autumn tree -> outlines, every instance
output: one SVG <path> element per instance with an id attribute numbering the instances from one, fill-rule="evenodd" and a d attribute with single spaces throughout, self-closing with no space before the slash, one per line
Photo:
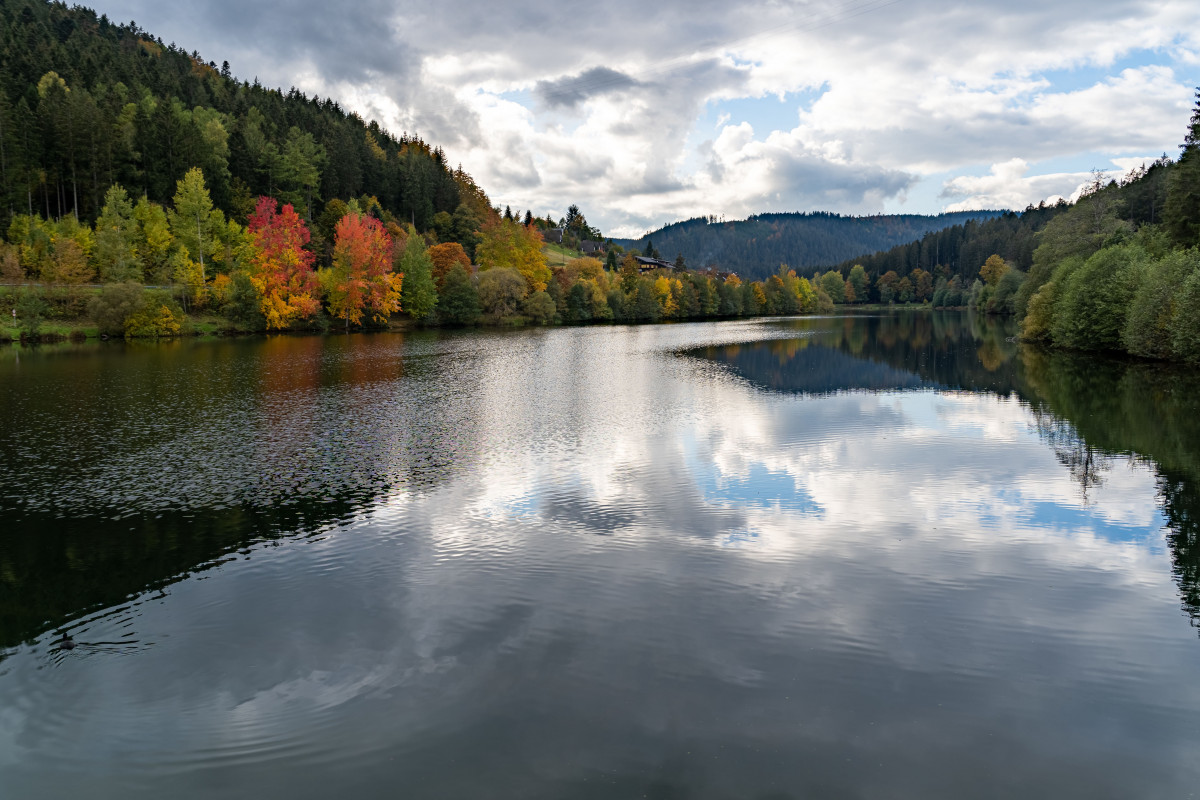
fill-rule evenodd
<path id="1" fill-rule="evenodd" d="M 921 302 L 931 298 L 933 291 L 933 278 L 932 274 L 920 268 L 915 268 L 910 275 L 910 279 L 912 283 L 915 299 Z"/>
<path id="2" fill-rule="evenodd" d="M 876 285 L 879 293 L 881 302 L 886 304 L 891 302 L 895 299 L 900 278 L 895 271 L 889 270 L 879 278 Z"/>
<path id="3" fill-rule="evenodd" d="M 78 242 L 71 238 L 64 237 L 54 240 L 51 261 L 43 270 L 42 277 L 46 282 L 59 284 L 74 285 L 86 283 L 93 277 L 94 273 L 86 255 Z"/>
<path id="4" fill-rule="evenodd" d="M 174 207 L 168 215 L 172 234 L 176 242 L 187 250 L 190 257 L 198 263 L 202 280 L 207 277 L 212 256 L 217 251 L 219 230 L 226 226 L 223 212 L 214 209 L 201 169 L 193 167 L 176 184 L 177 190 L 173 200 Z"/>
<path id="5" fill-rule="evenodd" d="M 479 300 L 483 310 L 493 321 L 502 322 L 516 314 L 521 305 L 522 300 L 529 290 L 527 284 L 520 272 L 510 268 L 498 268 L 484 271 L 479 275 L 478 288 Z"/>
<path id="6" fill-rule="evenodd" d="M 260 307 L 268 329 L 288 327 L 293 321 L 311 316 L 319 310 L 318 283 L 313 267 L 316 255 L 304 248 L 310 242 L 310 232 L 290 203 L 279 209 L 275 199 L 261 196 L 249 221 L 250 251 L 249 262 L 251 281 L 261 297 Z"/>
<path id="7" fill-rule="evenodd" d="M 401 276 L 392 272 L 392 242 L 379 220 L 351 211 L 337 223 L 332 268 L 324 275 L 330 313 L 335 317 L 344 320 L 346 328 L 361 321 L 364 313 L 368 313 L 378 322 L 386 321 L 387 315 L 400 309 Z"/>
<path id="8" fill-rule="evenodd" d="M 144 278 L 154 284 L 170 283 L 172 276 L 169 261 L 173 239 L 167 215 L 162 206 L 152 202 L 143 196 L 134 207 L 133 216 L 137 223 L 137 230 L 134 244 L 142 264 Z"/>
<path id="9" fill-rule="evenodd" d="M 482 269 L 499 268 L 512 268 L 521 273 L 533 291 L 545 289 L 551 275 L 541 250 L 543 242 L 541 235 L 535 228 L 522 226 L 509 218 L 487 223 L 482 229 L 480 241 L 476 249 L 476 259 Z"/>
<path id="10" fill-rule="evenodd" d="M 469 272 L 471 267 L 471 262 L 463 246 L 457 242 L 446 242 L 432 246 L 427 251 L 432 264 L 432 276 L 439 289 L 441 287 L 444 277 L 456 263 Z"/>
<path id="11" fill-rule="evenodd" d="M 979 271 L 980 277 L 986 285 L 994 287 L 1009 268 L 1004 259 L 998 255 L 994 254 L 987 258 L 984 264 Z"/>

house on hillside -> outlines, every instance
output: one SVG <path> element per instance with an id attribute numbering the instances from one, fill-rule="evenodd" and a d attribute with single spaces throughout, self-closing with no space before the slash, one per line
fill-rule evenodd
<path id="1" fill-rule="evenodd" d="M 635 258 L 638 264 L 638 268 L 640 272 L 646 272 L 658 269 L 664 269 L 671 270 L 675 268 L 672 262 L 641 256 Z"/>
<path id="2" fill-rule="evenodd" d="M 596 256 L 603 255 L 605 251 L 605 242 L 589 241 L 584 241 L 580 243 L 580 248 L 585 256 Z"/>
<path id="3" fill-rule="evenodd" d="M 543 239 L 546 243 L 562 244 L 564 230 L 561 228 L 549 228 L 541 231 Z"/>

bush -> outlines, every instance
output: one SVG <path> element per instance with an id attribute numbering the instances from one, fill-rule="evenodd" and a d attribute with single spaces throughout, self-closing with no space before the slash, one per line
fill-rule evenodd
<path id="1" fill-rule="evenodd" d="M 1175 314 L 1171 327 L 1173 353 L 1176 358 L 1192 363 L 1200 363 L 1200 314 L 1195 310 L 1200 308 L 1200 270 L 1192 272 L 1182 286 L 1178 299 L 1177 306 L 1181 311 Z"/>
<path id="2" fill-rule="evenodd" d="M 91 300 L 88 305 L 88 314 L 97 323 L 100 334 L 111 335 L 125 335 L 126 320 L 133 315 L 142 307 L 144 290 L 142 286 L 135 282 L 105 285 Z"/>
<path id="3" fill-rule="evenodd" d="M 266 319 L 261 310 L 261 296 L 248 274 L 244 272 L 237 272 L 232 277 L 227 298 L 220 308 L 221 314 L 242 329 L 249 331 L 263 331 L 266 327 Z"/>
<path id="4" fill-rule="evenodd" d="M 1021 338 L 1032 341 L 1048 341 L 1051 337 L 1054 309 L 1057 299 L 1058 284 L 1052 280 L 1043 284 L 1033 296 L 1028 301 L 1026 314 L 1020 325 Z"/>
<path id="5" fill-rule="evenodd" d="M 477 323 L 481 315 L 479 296 L 471 277 L 460 264 L 455 264 L 447 273 L 443 281 L 437 308 L 440 318 L 448 324 L 457 325 L 469 325 Z"/>
<path id="6" fill-rule="evenodd" d="M 995 314 L 1010 315 L 1016 312 L 1016 296 L 1026 277 L 1025 273 L 1011 268 L 1005 271 L 997 281 L 994 294 L 989 302 L 988 311 Z"/>
<path id="7" fill-rule="evenodd" d="M 521 301 L 528 289 L 528 284 L 520 272 L 511 268 L 494 268 L 482 272 L 479 276 L 478 289 L 479 301 L 484 313 L 497 322 L 504 321 L 515 316 L 520 306 Z"/>
<path id="8" fill-rule="evenodd" d="M 17 322 L 21 338 L 26 339 L 33 339 L 39 336 L 42 324 L 49 310 L 49 306 L 38 291 L 30 289 L 20 291 L 14 306 L 17 313 Z"/>
<path id="9" fill-rule="evenodd" d="M 185 318 L 180 306 L 169 293 L 163 291 L 145 292 L 142 305 L 125 321 L 124 334 L 126 338 L 159 338 L 179 335 Z"/>
<path id="10" fill-rule="evenodd" d="M 1056 345 L 1091 350 L 1118 350 L 1121 346 L 1121 336 L 1136 287 L 1141 283 L 1141 276 L 1145 269 L 1145 252 L 1137 246 L 1124 245 L 1099 250 L 1093 255 L 1061 285 L 1061 294 L 1055 308 L 1052 329 L 1053 339 Z"/>
<path id="11" fill-rule="evenodd" d="M 1146 358 L 1169 359 L 1174 351 L 1173 332 L 1183 286 L 1189 277 L 1200 268 L 1200 254 L 1195 250 L 1175 252 L 1149 265 L 1131 303 L 1121 337 L 1123 346 L 1129 353 Z"/>
<path id="12" fill-rule="evenodd" d="M 554 301 L 546 291 L 535 291 L 526 298 L 522 307 L 523 312 L 531 323 L 544 325 L 552 323 L 556 317 L 557 311 Z M 619 290 L 612 290 L 619 294 Z"/>

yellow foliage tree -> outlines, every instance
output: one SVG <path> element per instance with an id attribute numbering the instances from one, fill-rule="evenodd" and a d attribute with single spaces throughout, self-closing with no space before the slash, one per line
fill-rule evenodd
<path id="1" fill-rule="evenodd" d="M 998 255 L 994 254 L 987 258 L 984 265 L 980 268 L 980 276 L 988 286 L 995 286 L 1003 276 L 1009 269 L 1009 265 Z"/>
<path id="2" fill-rule="evenodd" d="M 666 318 L 673 316 L 678 307 L 672 292 L 673 284 L 679 284 L 678 280 L 673 281 L 665 276 L 661 276 L 654 282 L 654 288 L 655 298 L 659 305 L 661 315 Z"/>
<path id="3" fill-rule="evenodd" d="M 510 219 L 492 220 L 483 226 L 480 243 L 476 246 L 476 259 L 482 269 L 501 268 L 512 268 L 518 270 L 526 280 L 532 291 L 541 291 L 546 289 L 551 273 L 541 249 L 543 242 L 541 235 L 535 228 L 523 226 Z"/>

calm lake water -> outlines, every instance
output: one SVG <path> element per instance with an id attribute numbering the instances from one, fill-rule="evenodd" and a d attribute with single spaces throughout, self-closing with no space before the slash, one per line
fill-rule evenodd
<path id="1" fill-rule="evenodd" d="M 1198 372 L 1024 349 L 1003 325 L 954 313 L 494 332 L 353 335 L 0 350 L 0 797 L 784 798 L 1183 798 L 1200 796 L 1200 382 Z"/>

